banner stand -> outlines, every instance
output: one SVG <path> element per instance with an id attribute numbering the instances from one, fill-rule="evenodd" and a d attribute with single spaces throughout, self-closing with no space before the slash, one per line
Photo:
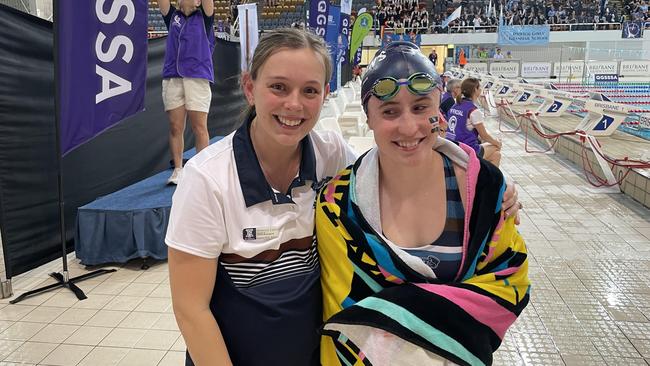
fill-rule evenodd
<path id="1" fill-rule="evenodd" d="M 59 56 L 58 52 L 59 30 L 58 13 L 59 15 L 59 0 L 54 0 L 53 7 L 54 58 L 55 86 L 55 124 L 56 150 L 58 166 L 58 172 L 57 176 L 60 230 L 60 235 L 62 246 L 62 273 L 54 272 L 48 274 L 58 282 L 56 283 L 28 291 L 22 294 L 9 302 L 15 304 L 29 297 L 63 287 L 67 288 L 74 293 L 79 300 L 83 300 L 87 298 L 84 292 L 74 283 L 109 273 L 115 272 L 117 269 L 102 269 L 90 272 L 73 278 L 69 278 L 67 256 L 65 225 L 63 191 L 62 162 L 60 128 L 60 109 L 59 104 L 60 100 L 59 83 Z"/>

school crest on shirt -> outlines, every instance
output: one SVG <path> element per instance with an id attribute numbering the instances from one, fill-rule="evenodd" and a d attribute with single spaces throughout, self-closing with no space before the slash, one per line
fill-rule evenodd
<path id="1" fill-rule="evenodd" d="M 255 240 L 257 236 L 256 233 L 256 228 L 247 228 L 243 229 L 243 239 L 246 240 Z"/>
<path id="2" fill-rule="evenodd" d="M 247 241 L 262 240 L 268 240 L 277 238 L 279 235 L 279 229 L 274 227 L 254 227 L 250 228 L 244 228 L 242 231 L 242 236 L 243 240 Z"/>

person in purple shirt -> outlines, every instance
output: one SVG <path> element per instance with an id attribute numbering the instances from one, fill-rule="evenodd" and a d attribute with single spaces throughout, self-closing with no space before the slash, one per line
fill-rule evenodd
<path id="1" fill-rule="evenodd" d="M 481 93 L 480 83 L 478 79 L 474 78 L 467 78 L 461 84 L 461 93 L 456 99 L 456 103 L 449 110 L 447 114 L 447 120 L 448 124 L 446 138 L 450 140 L 463 143 L 471 147 L 477 152 L 479 156 L 492 163 L 496 166 L 499 166 L 501 155 L 500 151 L 502 146 L 501 141 L 493 138 L 487 130 L 484 123 L 485 118 L 483 114 L 476 106 L 476 102 Z"/>
<path id="2" fill-rule="evenodd" d="M 164 106 L 170 121 L 169 144 L 174 167 L 173 172 L 167 183 L 178 184 L 182 170 L 182 155 L 184 147 L 183 137 L 185 126 L 185 122 L 188 116 L 196 140 L 195 145 L 197 152 L 208 146 L 209 138 L 207 127 L 207 119 L 212 95 L 210 84 L 214 82 L 214 75 L 212 58 L 215 42 L 213 27 L 214 4 L 212 0 L 178 0 L 178 9 L 172 5 L 169 0 L 159 0 L 158 4 L 168 30 L 163 75 L 162 94 Z"/>

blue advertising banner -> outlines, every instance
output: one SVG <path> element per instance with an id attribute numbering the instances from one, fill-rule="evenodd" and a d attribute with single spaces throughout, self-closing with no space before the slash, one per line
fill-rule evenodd
<path id="1" fill-rule="evenodd" d="M 342 64 L 346 64 L 349 63 L 349 52 L 346 52 L 349 48 L 351 28 L 350 20 L 350 16 L 352 7 L 352 0 L 341 0 L 340 30 L 340 34 L 342 35 L 342 47 L 344 48 L 343 53 L 341 57 Z"/>
<path id="2" fill-rule="evenodd" d="M 324 38 L 327 32 L 329 8 L 330 6 L 329 0 L 310 0 L 309 22 L 309 26 L 314 32 L 316 34 Z"/>
<path id="3" fill-rule="evenodd" d="M 338 64 L 340 33 L 339 34 L 340 15 L 340 6 L 334 5 L 330 5 L 329 10 L 326 35 L 325 37 L 330 53 L 334 68 L 332 78 L 330 81 L 330 92 L 335 92 L 339 86 L 337 84 Z"/>
<path id="4" fill-rule="evenodd" d="M 594 78 L 595 83 L 618 83 L 619 79 L 619 78 L 618 74 L 596 74 L 595 73 Z"/>
<path id="5" fill-rule="evenodd" d="M 128 0 L 116 1 L 95 0 L 91 1 L 57 1 L 59 22 L 58 47 L 58 83 L 60 98 L 59 118 L 60 122 L 61 151 L 64 155 L 120 121 L 144 109 L 145 86 L 147 65 L 147 0 Z"/>
<path id="6" fill-rule="evenodd" d="M 549 25 L 529 25 L 527 26 L 499 26 L 498 31 L 498 45 L 545 45 L 549 43 L 550 28 Z"/>

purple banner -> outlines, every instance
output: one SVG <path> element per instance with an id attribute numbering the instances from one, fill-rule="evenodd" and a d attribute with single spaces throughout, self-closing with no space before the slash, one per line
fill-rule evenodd
<path id="1" fill-rule="evenodd" d="M 58 30 L 58 75 L 59 101 L 61 148 L 63 156 L 67 153 L 122 120 L 144 109 L 145 86 L 147 65 L 147 0 L 94 0 L 74 1 L 65 0 L 57 2 Z"/>
<path id="2" fill-rule="evenodd" d="M 324 38 L 327 32 L 328 20 L 329 9 L 330 5 L 329 0 L 310 0 L 309 22 L 309 26 L 314 32 L 316 34 Z"/>

